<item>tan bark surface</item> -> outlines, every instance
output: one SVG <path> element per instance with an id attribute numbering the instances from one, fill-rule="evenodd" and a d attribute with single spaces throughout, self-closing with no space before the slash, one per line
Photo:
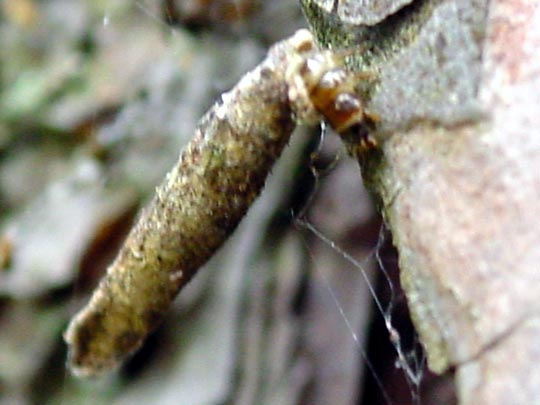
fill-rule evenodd
<path id="1" fill-rule="evenodd" d="M 383 214 L 391 228 L 400 257 L 401 276 L 415 324 L 427 352 L 430 369 L 439 372 L 456 366 L 460 403 L 527 404 L 540 402 L 540 352 L 537 344 L 540 328 L 536 301 L 540 291 L 539 251 L 540 140 L 538 136 L 540 99 L 540 15 L 536 1 L 450 1 L 415 2 L 376 26 L 342 30 L 350 33 L 337 39 L 328 34 L 335 28 L 332 24 L 315 24 L 323 41 L 334 45 L 358 43 L 364 50 L 363 63 L 379 74 L 380 82 L 371 89 L 370 108 L 381 115 L 382 154 L 368 157 L 364 173 L 376 195 L 380 196 Z"/>

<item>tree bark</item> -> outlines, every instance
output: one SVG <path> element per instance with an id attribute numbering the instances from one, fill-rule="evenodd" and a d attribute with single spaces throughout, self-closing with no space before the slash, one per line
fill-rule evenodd
<path id="1" fill-rule="evenodd" d="M 370 111 L 381 118 L 375 135 L 381 148 L 360 157 L 365 181 L 379 200 L 382 213 L 391 230 L 400 256 L 401 278 L 414 322 L 427 353 L 429 367 L 438 374 L 451 367 L 456 368 L 459 403 L 524 404 L 540 402 L 540 351 L 537 344 L 540 326 L 536 304 L 540 291 L 540 226 L 540 139 L 536 133 L 540 125 L 540 11 L 533 0 L 414 1 L 366 26 L 344 22 L 332 11 L 325 11 L 310 0 L 302 0 L 304 10 L 313 29 L 322 45 L 353 50 L 350 68 L 372 72 L 373 80 L 358 82 Z"/>

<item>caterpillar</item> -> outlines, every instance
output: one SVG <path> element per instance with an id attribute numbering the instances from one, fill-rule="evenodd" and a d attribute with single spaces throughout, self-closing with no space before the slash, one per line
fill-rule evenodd
<path id="1" fill-rule="evenodd" d="M 98 375 L 115 368 L 141 345 L 148 333 L 156 328 L 177 294 L 231 234 L 262 189 L 273 164 L 286 145 L 296 124 L 314 124 L 324 119 L 341 135 L 357 131 L 361 136 L 359 142 L 366 142 L 365 131 L 358 130 L 370 119 L 354 89 L 354 78 L 342 65 L 342 60 L 330 51 L 317 50 L 312 34 L 304 29 L 271 47 L 264 61 L 244 76 L 234 88 L 225 94 L 201 119 L 193 139 L 182 151 L 178 161 L 158 187 L 154 197 L 141 213 L 114 262 L 110 265 L 88 303 L 71 321 L 64 335 L 68 348 L 68 366 L 75 375 L 83 377 Z"/>

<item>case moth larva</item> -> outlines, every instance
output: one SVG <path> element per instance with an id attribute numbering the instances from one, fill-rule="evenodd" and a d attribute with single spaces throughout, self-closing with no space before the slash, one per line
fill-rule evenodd
<path id="1" fill-rule="evenodd" d="M 297 122 L 317 123 L 323 117 L 341 134 L 363 123 L 365 119 L 362 102 L 354 92 L 352 76 L 339 66 L 337 58 L 329 51 L 317 51 L 312 36 L 308 30 L 299 30 L 291 37 L 274 45 L 263 62 L 248 74 L 216 103 L 200 121 L 194 138 L 182 151 L 177 163 L 168 174 L 148 206 L 144 208 L 115 260 L 108 269 L 88 304 L 72 320 L 65 334 L 65 339 L 69 346 L 69 367 L 77 376 L 93 376 L 114 368 L 128 355 L 139 347 L 148 333 L 156 327 L 179 291 L 223 243 L 233 231 L 261 190 L 274 161 L 278 158 Z"/>

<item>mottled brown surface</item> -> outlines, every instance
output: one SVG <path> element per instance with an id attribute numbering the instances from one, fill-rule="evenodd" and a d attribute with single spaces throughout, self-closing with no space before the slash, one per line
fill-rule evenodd
<path id="1" fill-rule="evenodd" d="M 273 163 L 287 142 L 294 126 L 286 79 L 286 69 L 298 55 L 295 49 L 299 38 L 295 37 L 273 47 L 265 61 L 249 74 L 202 118 L 195 137 L 180 155 L 179 161 L 156 191 L 156 196 L 144 210 L 117 257 L 88 304 L 73 320 L 65 336 L 70 348 L 70 362 L 72 370 L 79 375 L 94 375 L 116 366 L 120 360 L 140 346 L 144 338 L 158 323 L 178 292 L 191 278 L 233 231 L 262 188 Z M 300 36 L 305 39 L 307 34 L 304 30 Z"/>

